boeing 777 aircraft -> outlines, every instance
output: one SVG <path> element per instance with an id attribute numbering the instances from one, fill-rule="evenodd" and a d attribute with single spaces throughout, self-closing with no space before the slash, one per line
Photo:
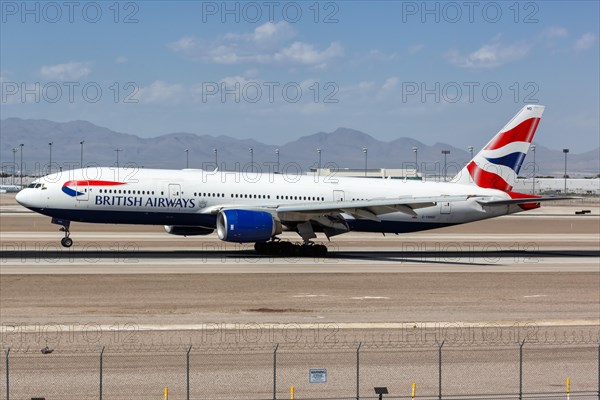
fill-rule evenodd
<path id="1" fill-rule="evenodd" d="M 65 235 L 61 242 L 64 247 L 71 247 L 73 242 L 69 235 L 70 221 L 97 223 L 163 225 L 168 233 L 176 235 L 209 235 L 216 229 L 219 239 L 230 242 L 253 243 L 258 254 L 326 255 L 327 247 L 311 242 L 320 231 L 328 238 L 351 231 L 366 232 L 399 233 L 421 231 L 496 217 L 539 207 L 540 201 L 560 199 L 555 197 L 547 198 L 512 192 L 512 186 L 520 169 L 544 110 L 541 105 L 527 105 L 521 109 L 491 141 L 449 182 L 429 182 L 383 179 L 300 176 L 293 177 L 277 174 L 258 174 L 251 179 L 241 173 L 224 171 L 131 169 L 100 168 L 86 168 L 48 175 L 36 180 L 15 197 L 20 204 L 36 212 L 52 217 L 52 222 L 61 225 Z M 282 241 L 276 236 L 284 230 L 296 231 L 302 239 L 302 245 Z"/>

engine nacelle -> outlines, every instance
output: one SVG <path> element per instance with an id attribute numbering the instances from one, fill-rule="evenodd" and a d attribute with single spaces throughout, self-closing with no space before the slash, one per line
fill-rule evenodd
<path id="1" fill-rule="evenodd" d="M 208 235 L 214 232 L 214 229 L 195 226 L 171 226 L 165 225 L 164 228 L 166 232 L 173 235 L 184 236 L 191 236 Z"/>
<path id="2" fill-rule="evenodd" d="M 275 220 L 270 213 L 261 211 L 231 209 L 221 211 L 217 216 L 217 231 L 219 239 L 225 241 L 242 243 L 251 242 L 260 242 L 269 240 L 273 236 L 282 232 L 281 222 Z"/>

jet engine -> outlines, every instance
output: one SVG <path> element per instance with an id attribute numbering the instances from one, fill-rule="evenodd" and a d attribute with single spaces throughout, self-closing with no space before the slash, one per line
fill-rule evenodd
<path id="1" fill-rule="evenodd" d="M 225 241 L 242 243 L 253 242 L 261 242 L 268 241 L 272 236 L 282 233 L 282 227 L 280 222 L 274 219 L 270 213 L 262 211 L 229 209 L 220 211 L 217 217 L 217 231 L 219 239 Z"/>

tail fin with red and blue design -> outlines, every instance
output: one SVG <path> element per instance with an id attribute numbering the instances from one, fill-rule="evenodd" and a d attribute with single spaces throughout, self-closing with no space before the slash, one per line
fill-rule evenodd
<path id="1" fill-rule="evenodd" d="M 498 189 L 507 192 L 511 191 L 524 160 L 526 156 L 539 123 L 545 107 L 540 105 L 526 105 L 515 115 L 485 147 L 480 151 L 452 181 L 461 184 L 475 185 L 484 188 Z"/>

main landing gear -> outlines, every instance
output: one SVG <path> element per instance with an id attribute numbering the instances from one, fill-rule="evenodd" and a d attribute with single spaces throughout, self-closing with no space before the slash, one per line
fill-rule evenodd
<path id="1" fill-rule="evenodd" d="M 257 242 L 254 247 L 257 253 L 261 255 L 275 255 L 286 256 L 309 257 L 323 257 L 327 255 L 327 247 L 323 245 L 315 244 L 313 242 L 309 242 L 302 244 L 297 244 L 285 241 L 275 240 L 267 242 Z"/>
<path id="2" fill-rule="evenodd" d="M 70 248 L 73 244 L 73 240 L 69 237 L 70 235 L 69 226 L 70 228 L 70 221 L 56 218 L 52 218 L 51 222 L 54 224 L 61 225 L 60 231 L 64 232 L 64 237 L 61 241 L 61 245 L 66 248 Z"/>

